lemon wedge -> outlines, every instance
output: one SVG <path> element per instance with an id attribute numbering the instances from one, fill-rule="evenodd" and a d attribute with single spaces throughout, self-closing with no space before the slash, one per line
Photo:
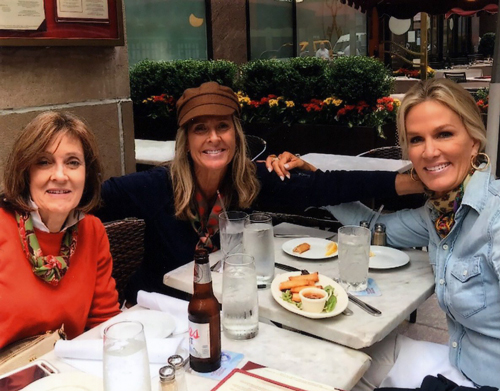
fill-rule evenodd
<path id="1" fill-rule="evenodd" d="M 332 242 L 327 245 L 326 250 L 325 256 L 329 256 L 336 252 L 338 248 L 337 243 L 333 242 Z"/>

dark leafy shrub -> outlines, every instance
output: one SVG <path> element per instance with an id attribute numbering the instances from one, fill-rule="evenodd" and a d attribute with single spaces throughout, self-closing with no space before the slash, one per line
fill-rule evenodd
<path id="1" fill-rule="evenodd" d="M 479 44 L 478 48 L 478 52 L 486 57 L 491 57 L 493 56 L 495 41 L 495 33 L 485 33 L 482 37 Z"/>

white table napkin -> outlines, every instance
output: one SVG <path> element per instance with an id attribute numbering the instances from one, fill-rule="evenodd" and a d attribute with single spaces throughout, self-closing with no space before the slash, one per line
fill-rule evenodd
<path id="1" fill-rule="evenodd" d="M 103 360 L 103 339 L 93 340 L 58 340 L 54 349 L 55 354 L 59 357 L 67 358 L 91 360 Z M 176 354 L 183 337 L 169 337 L 171 338 L 157 339 L 151 339 L 146 342 L 147 345 L 148 355 L 150 363 L 166 363 L 170 356 Z"/>
<path id="2" fill-rule="evenodd" d="M 70 340 L 68 341 L 58 341 L 55 346 L 54 353 L 62 360 L 68 364 L 79 370 L 103 378 L 103 364 L 102 360 L 103 354 L 103 339 L 94 340 L 92 339 Z M 150 362 L 150 377 L 157 376 L 160 368 L 166 364 L 169 356 L 175 354 L 180 354 L 186 357 L 187 345 L 187 340 L 186 336 L 180 336 L 176 337 L 171 337 L 164 339 L 152 339 L 147 341 L 148 355 Z"/>
<path id="3" fill-rule="evenodd" d="M 146 292 L 142 290 L 138 292 L 137 299 L 137 304 L 147 309 L 157 310 L 168 313 L 175 318 L 176 324 L 176 328 L 173 334 L 181 334 L 188 331 L 188 317 L 187 310 L 189 302 L 182 300 L 158 293 Z"/>

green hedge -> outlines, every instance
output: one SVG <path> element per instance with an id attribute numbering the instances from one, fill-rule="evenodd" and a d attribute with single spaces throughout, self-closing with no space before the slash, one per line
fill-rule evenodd
<path id="1" fill-rule="evenodd" d="M 361 56 L 340 57 L 331 62 L 312 57 L 294 58 L 286 61 L 272 60 L 256 60 L 239 66 L 229 61 L 220 60 L 216 61 L 185 60 L 169 61 L 156 61 L 144 60 L 130 69 L 131 95 L 134 105 L 134 117 L 136 138 L 173 139 L 176 131 L 175 106 L 166 107 L 147 100 L 153 96 L 164 94 L 177 100 L 186 88 L 196 87 L 207 81 L 216 81 L 246 95 L 251 99 L 257 101 L 270 95 L 282 97 L 287 101 L 293 101 L 297 109 L 314 99 L 321 100 L 331 97 L 339 98 L 346 103 L 353 104 L 364 101 L 370 105 L 375 105 L 378 99 L 390 94 L 392 87 L 391 73 L 378 60 Z M 290 122 L 295 121 L 292 115 Z"/>

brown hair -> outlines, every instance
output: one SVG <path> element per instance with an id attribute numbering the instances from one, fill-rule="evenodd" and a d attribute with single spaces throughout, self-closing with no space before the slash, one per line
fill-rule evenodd
<path id="1" fill-rule="evenodd" d="M 486 132 L 484 124 L 481 118 L 480 111 L 470 93 L 455 82 L 451 80 L 443 78 L 431 79 L 417 84 L 408 91 L 405 96 L 398 111 L 397 122 L 400 143 L 404 157 L 407 157 L 408 143 L 405 124 L 406 118 L 411 109 L 422 102 L 430 100 L 438 102 L 447 107 L 458 115 L 462 121 L 470 137 L 480 143 L 479 152 L 483 152 L 486 145 Z"/>
<path id="2" fill-rule="evenodd" d="M 66 112 L 47 111 L 36 116 L 23 130 L 15 142 L 6 162 L 4 173 L 4 187 L 2 196 L 4 206 L 11 208 L 22 213 L 27 213 L 33 210 L 30 204 L 30 194 L 29 185 L 30 181 L 29 170 L 39 157 L 56 138 L 62 135 L 67 135 L 77 138 L 82 144 L 84 154 L 86 178 L 82 197 L 76 209 L 85 213 L 89 212 L 98 206 L 100 202 L 100 196 L 102 176 L 102 165 L 95 136 L 83 121 L 74 115 Z"/>
<path id="3" fill-rule="evenodd" d="M 234 204 L 241 208 L 249 208 L 256 197 L 260 189 L 260 184 L 256 177 L 256 170 L 255 166 L 248 157 L 246 139 L 238 117 L 233 115 L 233 120 L 236 137 L 236 151 L 225 178 L 222 192 L 225 198 L 226 207 L 229 207 L 232 202 L 231 198 L 233 194 L 238 198 Z M 187 132 L 187 124 L 178 129 L 176 139 L 175 152 L 175 156 L 172 162 L 167 163 L 170 167 L 171 176 L 173 185 L 174 195 L 175 217 L 186 220 L 194 217 L 192 211 L 195 188 L 195 183 L 191 159 L 188 157 Z"/>

